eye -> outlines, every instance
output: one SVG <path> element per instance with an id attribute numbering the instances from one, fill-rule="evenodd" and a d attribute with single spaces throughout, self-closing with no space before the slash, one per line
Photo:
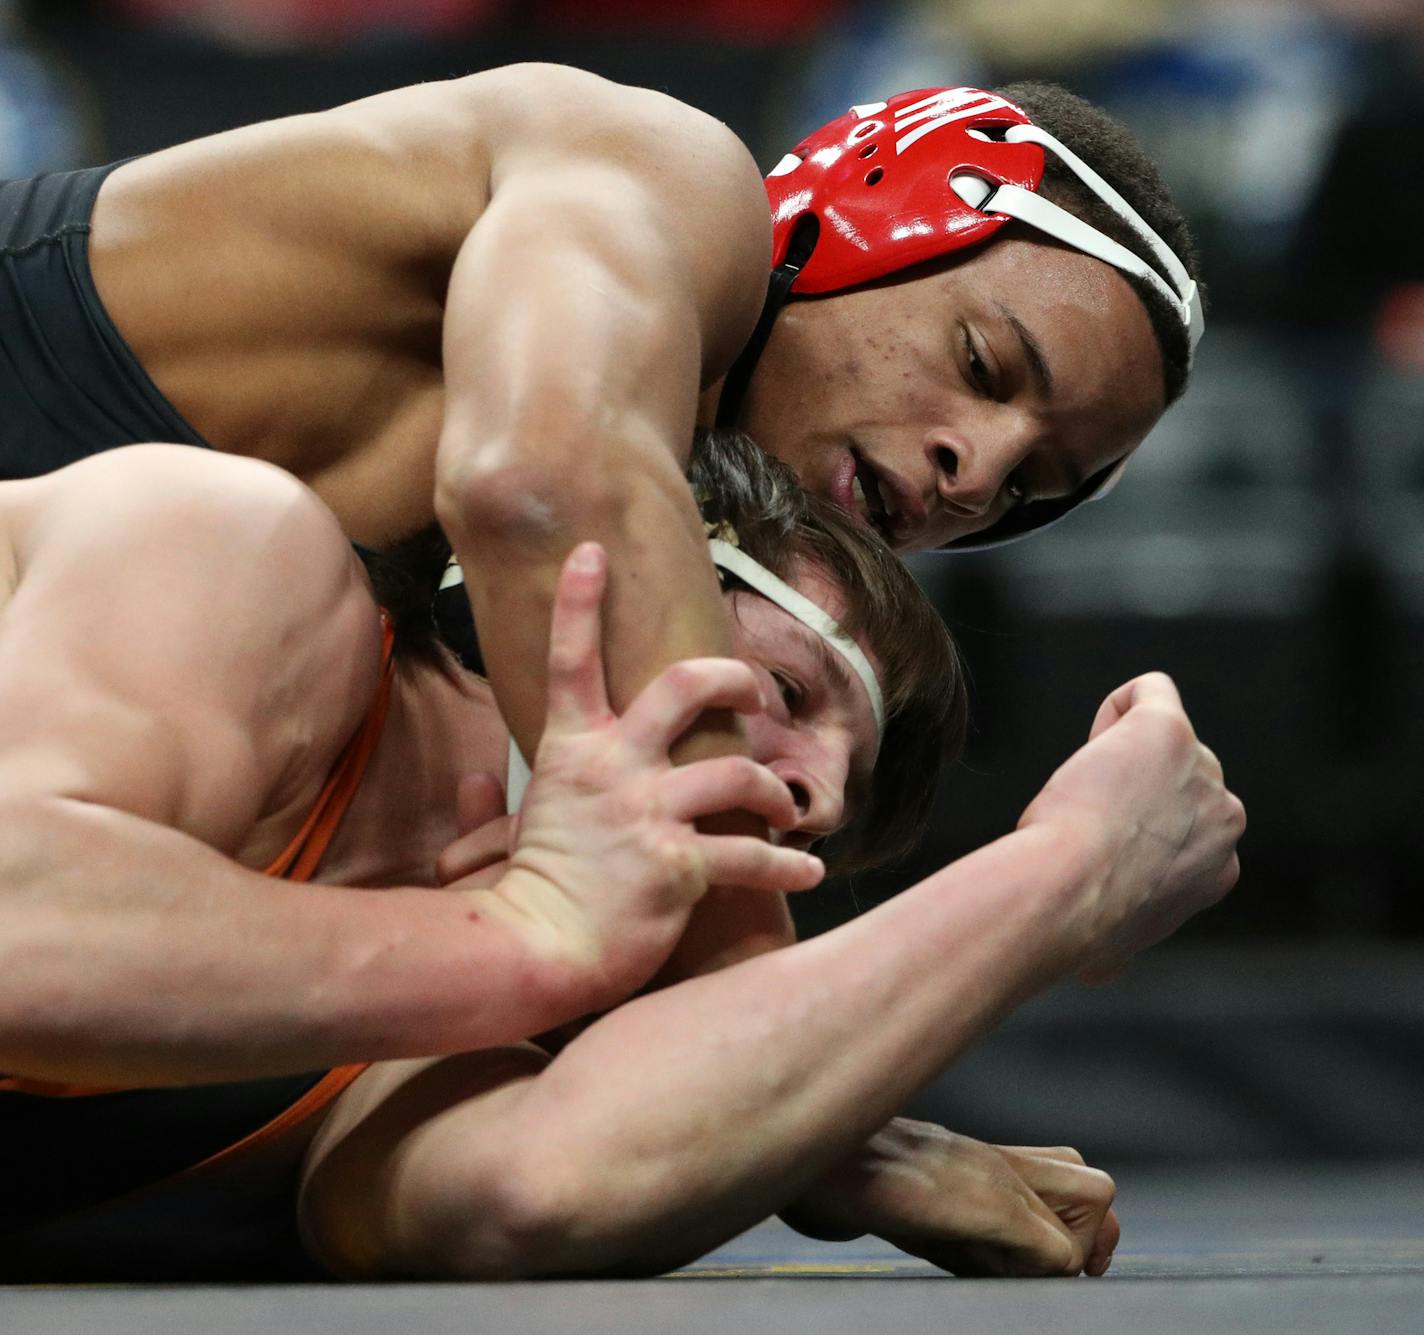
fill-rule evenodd
<path id="1" fill-rule="evenodd" d="M 782 673 L 772 673 L 779 688 L 783 703 L 789 714 L 795 714 L 803 703 L 805 695 L 803 688 L 791 678 Z"/>
<path id="2" fill-rule="evenodd" d="M 961 337 L 970 378 L 976 389 L 986 397 L 994 397 L 991 374 L 967 326 L 961 326 Z"/>
<path id="3" fill-rule="evenodd" d="M 1026 503 L 1027 491 L 1027 486 L 1020 472 L 1016 470 L 1009 474 L 1005 481 L 1003 491 L 1009 499 L 1012 507 L 1017 507 Z"/>

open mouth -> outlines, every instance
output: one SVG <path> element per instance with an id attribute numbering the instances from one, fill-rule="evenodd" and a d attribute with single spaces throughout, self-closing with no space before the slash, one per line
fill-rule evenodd
<path id="1" fill-rule="evenodd" d="M 856 450 L 851 451 L 856 464 L 851 486 L 851 493 L 859 515 L 889 543 L 894 540 L 895 515 L 888 506 L 876 471 Z"/>

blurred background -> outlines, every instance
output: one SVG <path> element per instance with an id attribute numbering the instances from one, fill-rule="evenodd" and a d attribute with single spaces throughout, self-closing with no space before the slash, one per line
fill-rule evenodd
<path id="1" fill-rule="evenodd" d="M 850 106 L 911 87 L 1049 77 L 1110 108 L 1144 140 L 1198 228 L 1212 309 L 1193 386 L 1145 445 L 1115 492 L 1047 534 L 991 555 L 920 558 L 915 569 L 962 641 L 975 682 L 975 734 L 966 762 L 948 770 L 932 840 L 912 865 L 830 888 L 799 906 L 805 931 L 822 930 L 1006 830 L 1052 770 L 1083 738 L 1100 700 L 1115 684 L 1152 667 L 1170 671 L 1250 814 L 1239 890 L 1107 990 L 1068 986 L 1033 1002 L 926 1093 L 916 1109 L 991 1140 L 1075 1144 L 1112 1169 L 1140 1160 L 1417 1154 L 1424 1099 L 1424 245 L 1424 3 L 1416 0 L 700 0 L 7 0 L 0 0 L 0 175 L 18 176 L 128 156 L 248 121 L 323 107 L 386 88 L 531 58 L 566 62 L 666 91 L 729 122 L 768 167 L 808 129 Z"/>

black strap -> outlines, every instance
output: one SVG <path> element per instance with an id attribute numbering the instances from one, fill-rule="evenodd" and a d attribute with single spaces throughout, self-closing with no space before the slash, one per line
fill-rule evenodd
<path id="1" fill-rule="evenodd" d="M 815 216 L 808 214 L 799 222 L 791 240 L 786 258 L 770 274 L 767 294 L 759 320 L 751 336 L 726 376 L 718 407 L 716 427 L 729 429 L 736 426 L 750 379 L 767 343 L 776 318 L 789 298 L 795 282 L 814 249 L 820 226 Z"/>

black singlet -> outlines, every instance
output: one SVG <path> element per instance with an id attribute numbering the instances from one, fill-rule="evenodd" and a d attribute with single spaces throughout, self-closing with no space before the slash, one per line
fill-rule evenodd
<path id="1" fill-rule="evenodd" d="M 117 164 L 0 183 L 0 480 L 37 476 L 116 446 L 151 441 L 208 445 L 158 391 L 109 318 L 94 285 L 88 262 L 89 219 L 101 184 Z"/>

